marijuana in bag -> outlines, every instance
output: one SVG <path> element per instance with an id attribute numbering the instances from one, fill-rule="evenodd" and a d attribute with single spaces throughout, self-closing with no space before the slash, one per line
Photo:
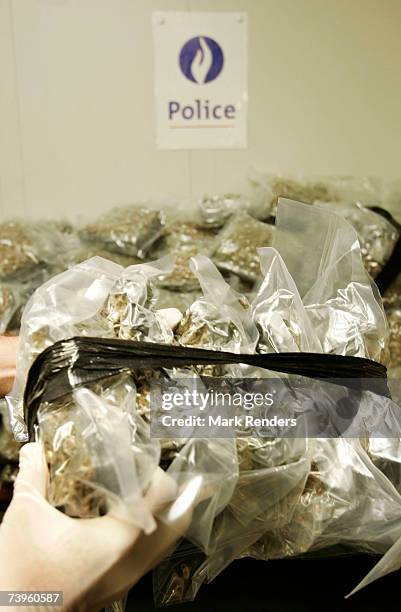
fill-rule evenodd
<path id="1" fill-rule="evenodd" d="M 163 251 L 174 257 L 174 266 L 172 271 L 161 277 L 158 284 L 162 287 L 172 290 L 185 292 L 199 289 L 199 284 L 196 278 L 190 269 L 190 261 L 192 257 L 202 254 L 207 255 L 210 251 L 216 235 L 210 230 L 202 227 L 197 223 L 189 220 L 177 220 L 166 227 L 163 239 Z"/>
<path id="2" fill-rule="evenodd" d="M 205 227 L 214 228 L 221 228 L 234 213 L 246 210 L 249 206 L 249 202 L 244 196 L 237 194 L 226 194 L 222 195 L 204 196 L 199 203 L 199 209 L 202 220 Z"/>
<path id="3" fill-rule="evenodd" d="M 235 274 L 247 281 L 252 282 L 256 281 L 260 274 L 259 258 L 257 252 L 258 248 L 272 245 L 274 227 L 259 221 L 253 218 L 246 213 L 240 213 L 235 215 L 219 235 L 217 245 L 212 255 L 212 259 L 222 271 Z"/>
<path id="4" fill-rule="evenodd" d="M 143 260 L 151 246 L 160 236 L 164 226 L 164 215 L 159 211 L 150 209 L 143 206 L 127 206 L 116 208 L 100 217 L 96 222 L 86 225 L 80 232 L 81 239 L 96 242 L 108 250 L 127 255 L 137 256 Z"/>

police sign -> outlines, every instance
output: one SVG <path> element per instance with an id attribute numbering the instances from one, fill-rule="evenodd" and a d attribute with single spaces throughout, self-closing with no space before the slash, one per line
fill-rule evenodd
<path id="1" fill-rule="evenodd" d="M 213 13 L 155 12 L 153 16 L 156 118 L 157 128 L 157 146 L 163 149 L 244 148 L 247 144 L 247 17 L 245 13 Z"/>

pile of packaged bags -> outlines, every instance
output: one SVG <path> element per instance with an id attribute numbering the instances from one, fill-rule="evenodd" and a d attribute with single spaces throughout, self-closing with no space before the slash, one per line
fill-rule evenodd
<path id="1" fill-rule="evenodd" d="M 232 438 L 181 437 L 164 439 L 151 436 L 151 407 L 152 383 L 163 379 L 185 384 L 186 379 L 267 379 L 279 376 L 287 385 L 290 399 L 299 376 L 307 381 L 302 402 L 316 402 L 316 380 L 328 373 L 339 378 L 384 377 L 388 354 L 388 330 L 381 297 L 364 266 L 360 239 L 347 214 L 335 214 L 325 206 L 281 200 L 275 212 L 275 225 L 267 225 L 256 251 L 262 279 L 249 290 L 255 268 L 246 231 L 240 236 L 250 250 L 245 254 L 236 249 L 238 213 L 234 212 L 220 233 L 209 241 L 199 228 L 207 255 L 191 251 L 187 263 L 196 290 L 186 292 L 193 298 L 180 308 L 164 304 L 163 295 L 179 265 L 169 251 L 186 252 L 190 228 L 177 221 L 179 229 L 166 235 L 167 253 L 159 243 L 159 259 L 126 266 L 95 255 L 48 280 L 34 292 L 22 315 L 16 382 L 7 401 L 13 432 L 21 443 L 37 433 L 44 444 L 50 475 L 49 500 L 71 516 L 92 517 L 111 509 L 145 529 L 147 518 L 140 501 L 157 467 L 161 465 L 182 490 L 196 491 L 196 503 L 189 529 L 176 548 L 155 570 L 155 599 L 159 605 L 192 600 L 203 583 L 211 581 L 235 559 L 247 556 L 265 560 L 323 551 L 330 555 L 339 550 L 374 552 L 385 555 L 366 580 L 377 578 L 401 562 L 401 444 L 391 428 L 401 409 L 386 395 L 362 388 L 357 396 L 358 410 L 377 417 L 387 426 L 384 437 L 371 436 L 295 437 L 261 437 L 256 430 L 236 431 Z M 152 217 L 139 227 L 144 236 L 112 229 L 110 219 L 87 232 L 126 251 L 124 256 L 143 257 L 143 250 L 160 240 L 161 218 Z M 336 387 L 332 402 L 344 402 L 344 387 Z M 228 270 L 225 255 L 231 251 L 237 258 Z M 233 286 L 231 274 L 240 279 Z"/>

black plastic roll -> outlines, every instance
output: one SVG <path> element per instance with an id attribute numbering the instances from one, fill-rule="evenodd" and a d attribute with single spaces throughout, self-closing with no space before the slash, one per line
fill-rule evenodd
<path id="1" fill-rule="evenodd" d="M 74 388 L 126 371 L 169 368 L 202 365 L 227 365 L 240 363 L 273 371 L 316 379 L 337 379 L 344 385 L 371 390 L 381 395 L 389 396 L 385 366 L 366 358 L 330 354 L 304 353 L 239 354 L 188 347 L 163 345 L 154 343 L 86 337 L 77 337 L 67 340 L 59 341 L 39 355 L 30 369 L 24 396 L 24 417 L 31 438 L 36 420 L 38 408 L 43 401 L 51 402 L 71 392 Z"/>

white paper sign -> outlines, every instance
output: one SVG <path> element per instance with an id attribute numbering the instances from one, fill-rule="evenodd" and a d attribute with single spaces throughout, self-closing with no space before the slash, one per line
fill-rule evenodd
<path id="1" fill-rule="evenodd" d="M 155 92 L 157 135 L 157 147 L 163 149 L 246 148 L 247 142 L 247 13 L 224 13 L 154 12 L 153 17 Z"/>

